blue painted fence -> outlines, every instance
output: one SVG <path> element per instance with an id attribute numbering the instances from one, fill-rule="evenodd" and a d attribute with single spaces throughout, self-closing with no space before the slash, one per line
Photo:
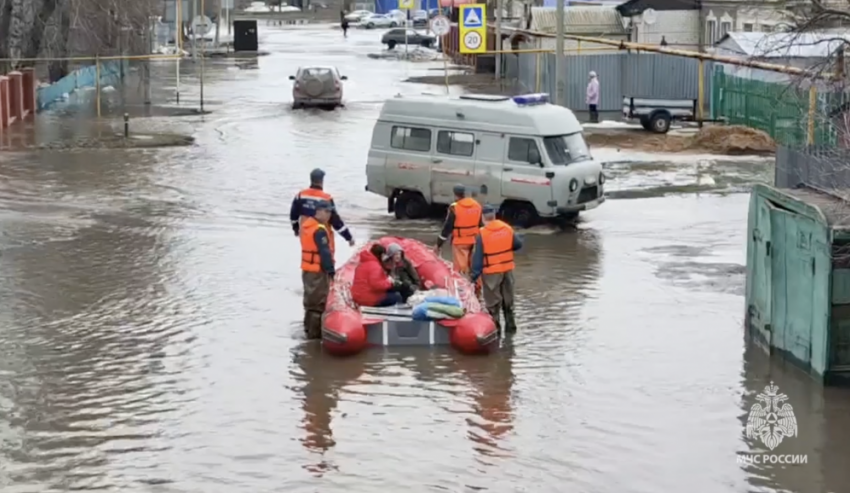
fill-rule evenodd
<path id="1" fill-rule="evenodd" d="M 97 68 L 94 64 L 77 69 L 52 85 L 38 88 L 37 93 L 37 111 L 43 111 L 55 103 L 64 100 L 64 94 L 71 94 L 78 89 L 96 86 Z M 100 62 L 100 87 L 119 84 L 121 78 L 122 64 L 125 76 L 129 70 L 129 61 L 109 60 Z"/>

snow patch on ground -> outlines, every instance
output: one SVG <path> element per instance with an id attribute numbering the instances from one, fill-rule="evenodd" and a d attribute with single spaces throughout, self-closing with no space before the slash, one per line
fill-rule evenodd
<path id="1" fill-rule="evenodd" d="M 604 128 L 627 129 L 641 129 L 642 127 L 638 124 L 627 122 L 619 121 L 606 120 L 596 123 L 582 123 L 583 128 Z"/>
<path id="2" fill-rule="evenodd" d="M 419 62 L 433 61 L 441 58 L 442 54 L 436 50 L 419 46 L 414 48 L 409 47 L 406 54 L 403 46 L 390 50 L 385 50 L 379 53 L 368 54 L 368 57 L 376 59 L 405 60 Z"/>
<path id="3" fill-rule="evenodd" d="M 629 150 L 622 150 L 607 148 L 591 148 L 591 154 L 595 159 L 604 163 L 611 162 L 657 162 L 683 164 L 705 161 L 721 160 L 725 162 L 747 162 L 760 163 L 771 162 L 775 160 L 774 156 L 758 156 L 754 155 L 746 156 L 731 156 L 715 154 L 666 153 L 659 153 L 637 152 Z"/>

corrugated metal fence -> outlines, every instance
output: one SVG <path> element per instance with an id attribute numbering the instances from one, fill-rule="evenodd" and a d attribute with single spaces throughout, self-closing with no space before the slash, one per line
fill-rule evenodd
<path id="1" fill-rule="evenodd" d="M 635 97 L 659 99 L 697 99 L 698 87 L 698 60 L 663 54 L 635 53 L 618 53 L 614 54 L 566 55 L 564 64 L 566 75 L 566 106 L 570 108 L 584 108 L 588 73 L 595 70 L 600 82 L 600 102 L 599 111 L 621 111 L 623 97 Z M 545 92 L 555 96 L 556 90 L 555 55 L 550 53 L 522 53 L 502 55 L 506 78 L 515 80 L 523 90 L 531 92 Z M 706 108 L 711 94 L 710 84 L 713 67 L 710 62 L 706 62 L 704 73 Z"/>
<path id="2" fill-rule="evenodd" d="M 781 146 L 777 148 L 774 185 L 780 188 L 793 188 L 801 184 L 806 184 L 825 189 L 845 189 L 850 188 L 850 150 L 832 147 L 815 147 L 793 148 Z"/>

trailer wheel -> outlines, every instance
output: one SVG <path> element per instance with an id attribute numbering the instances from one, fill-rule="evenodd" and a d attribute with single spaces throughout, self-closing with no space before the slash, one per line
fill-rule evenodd
<path id="1" fill-rule="evenodd" d="M 664 134 L 668 132 L 670 127 L 671 121 L 671 116 L 668 112 L 664 111 L 660 111 L 653 113 L 650 117 L 649 126 L 649 130 L 655 133 Z"/>

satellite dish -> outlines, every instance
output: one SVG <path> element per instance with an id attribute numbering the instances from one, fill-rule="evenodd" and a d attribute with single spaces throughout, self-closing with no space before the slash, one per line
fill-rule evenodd
<path id="1" fill-rule="evenodd" d="M 647 8 L 642 15 L 643 22 L 648 25 L 654 25 L 657 20 L 657 14 L 655 10 L 651 8 Z"/>
<path id="2" fill-rule="evenodd" d="M 196 16 L 192 21 L 191 25 L 192 31 L 196 36 L 203 36 L 210 32 L 212 28 L 212 22 L 210 18 L 206 16 Z"/>

